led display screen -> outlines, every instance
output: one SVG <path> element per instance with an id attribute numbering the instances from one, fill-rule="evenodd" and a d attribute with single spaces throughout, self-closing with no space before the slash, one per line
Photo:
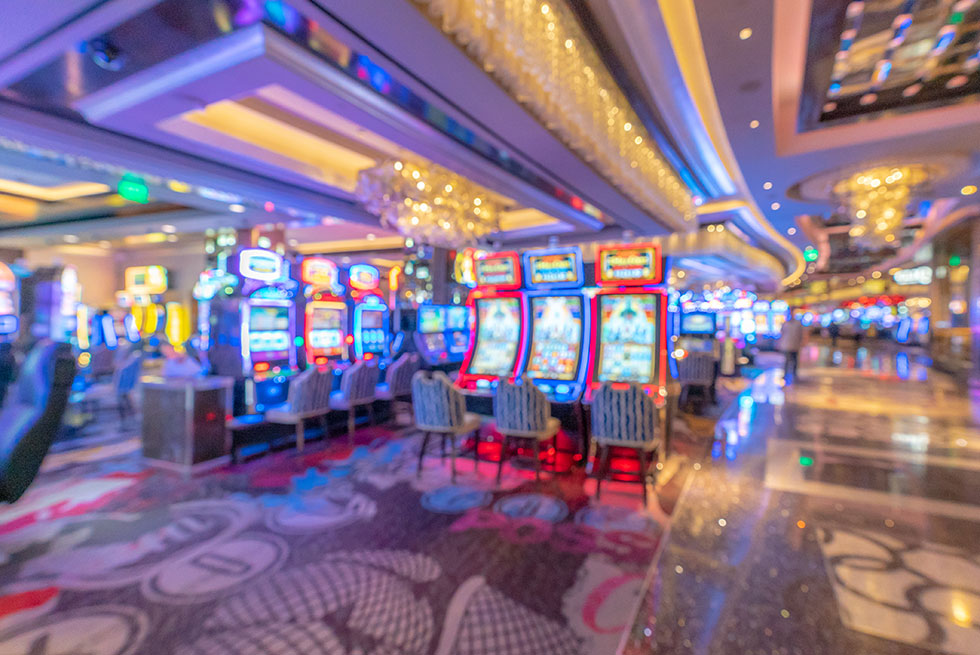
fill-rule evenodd
<path id="1" fill-rule="evenodd" d="M 654 362 L 657 351 L 658 296 L 653 294 L 600 295 L 599 304 L 601 327 L 597 368 L 599 381 L 652 383 L 655 372 Z"/>
<path id="2" fill-rule="evenodd" d="M 442 332 L 446 330 L 446 312 L 444 307 L 428 306 L 420 306 L 418 309 L 418 323 L 419 331 L 427 334 L 429 333 Z"/>
<path id="3" fill-rule="evenodd" d="M 450 330 L 469 330 L 469 308 L 464 306 L 452 306 L 447 308 L 446 317 L 446 327 Z"/>
<path id="4" fill-rule="evenodd" d="M 251 332 L 275 330 L 289 330 L 289 307 L 265 306 L 252 306 L 249 315 L 249 328 Z"/>
<path id="5" fill-rule="evenodd" d="M 519 298 L 511 297 L 499 297 L 477 300 L 478 323 L 475 349 L 470 365 L 469 373 L 480 375 L 508 376 L 513 370 L 521 333 L 521 315 Z"/>
<path id="6" fill-rule="evenodd" d="M 362 329 L 379 329 L 383 327 L 383 319 L 384 313 L 383 311 L 369 310 L 364 310 L 361 314 L 361 325 Z"/>
<path id="7" fill-rule="evenodd" d="M 532 341 L 530 357 L 526 369 L 527 377 L 539 379 L 571 381 L 577 377 L 582 338 L 583 300 L 582 296 L 544 296 L 531 298 L 532 324 Z"/>
<path id="8" fill-rule="evenodd" d="M 690 312 L 682 314 L 680 330 L 681 334 L 702 335 L 713 335 L 716 330 L 716 325 L 715 314 L 707 312 Z"/>

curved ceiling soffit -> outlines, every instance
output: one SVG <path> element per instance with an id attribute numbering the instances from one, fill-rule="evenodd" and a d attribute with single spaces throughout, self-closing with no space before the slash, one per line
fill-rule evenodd
<path id="1" fill-rule="evenodd" d="M 913 242 L 903 247 L 892 257 L 868 269 L 864 273 L 869 274 L 876 270 L 887 270 L 891 268 L 903 266 L 913 260 L 917 252 L 951 228 L 968 220 L 980 217 L 980 203 L 974 203 L 966 205 L 959 205 L 958 199 L 943 199 L 935 203 L 926 218 L 924 227 L 918 231 Z"/>
<path id="2" fill-rule="evenodd" d="M 746 224 L 787 266 L 788 274 L 781 282 L 785 287 L 798 279 L 805 270 L 806 263 L 800 250 L 776 230 L 760 211 L 743 177 L 722 120 L 704 51 L 693 0 L 658 0 L 658 5 L 672 45 L 674 57 L 683 77 L 686 88 L 701 120 L 701 126 L 737 190 L 735 198 L 726 199 L 726 203 L 733 203 L 732 210 L 739 212 Z"/>

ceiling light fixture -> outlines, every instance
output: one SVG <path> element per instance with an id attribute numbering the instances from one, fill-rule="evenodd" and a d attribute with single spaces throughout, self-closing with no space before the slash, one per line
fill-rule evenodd
<path id="1" fill-rule="evenodd" d="M 787 234 L 791 236 L 796 234 L 797 231 L 795 227 L 791 227 L 787 229 Z"/>
<path id="2" fill-rule="evenodd" d="M 920 165 L 881 166 L 858 172 L 833 184 L 833 195 L 848 206 L 851 214 L 854 218 L 854 224 L 848 234 L 857 240 L 859 244 L 869 249 L 877 249 L 895 241 L 897 233 L 901 228 L 908 212 L 914 189 L 928 181 L 930 176 L 928 167 Z"/>
<path id="3" fill-rule="evenodd" d="M 744 41 L 752 37 L 753 32 L 751 28 L 746 27 L 739 30 L 739 38 Z"/>
<path id="4" fill-rule="evenodd" d="M 781 204 L 778 202 L 772 202 L 770 206 L 772 210 L 778 210 L 781 208 Z"/>
<path id="5" fill-rule="evenodd" d="M 81 240 L 77 235 L 71 234 L 64 234 L 63 239 L 66 243 L 70 243 L 72 244 L 77 243 Z"/>
<path id="6" fill-rule="evenodd" d="M 758 120 L 752 120 L 749 125 L 751 129 L 755 129 L 759 127 L 760 124 Z"/>
<path id="7" fill-rule="evenodd" d="M 773 183 L 768 181 L 763 184 L 763 188 L 766 190 L 771 190 L 773 187 Z"/>
<path id="8" fill-rule="evenodd" d="M 229 211 L 236 213 L 244 213 L 246 210 L 245 206 L 241 204 L 235 203 L 228 206 Z"/>
<path id="9" fill-rule="evenodd" d="M 976 193 L 978 189 L 976 185 L 967 185 L 962 187 L 960 191 L 961 195 L 965 196 L 972 195 Z"/>
<path id="10" fill-rule="evenodd" d="M 177 229 L 174 225 L 169 224 L 165 224 L 160 227 L 162 232 L 169 234 L 176 233 Z"/>

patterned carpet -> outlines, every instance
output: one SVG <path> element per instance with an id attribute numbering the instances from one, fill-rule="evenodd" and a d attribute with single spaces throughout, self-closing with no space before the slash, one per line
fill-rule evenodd
<path id="1" fill-rule="evenodd" d="M 638 485 L 614 482 L 603 487 L 602 504 L 590 499 L 594 485 L 579 469 L 535 483 L 532 472 L 508 466 L 500 488 L 495 483 L 496 464 L 460 458 L 457 484 L 450 484 L 448 460 L 428 456 L 421 479 L 414 474 L 420 439 L 381 428 L 361 430 L 361 444 L 352 450 L 336 441 L 312 446 L 303 455 L 285 451 L 190 479 L 143 465 L 131 440 L 58 456 L 22 500 L 0 512 L 0 649 L 4 655 L 292 655 L 579 655 L 615 653 L 633 617 L 685 476 L 685 468 L 667 462 L 649 509 L 642 510 Z"/>

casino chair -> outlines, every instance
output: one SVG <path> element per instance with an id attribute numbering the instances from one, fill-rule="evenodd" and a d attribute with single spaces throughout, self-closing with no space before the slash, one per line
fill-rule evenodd
<path id="1" fill-rule="evenodd" d="M 501 380 L 498 386 L 494 406 L 495 428 L 504 437 L 496 480 L 500 482 L 503 466 L 508 456 L 508 447 L 511 440 L 532 441 L 534 446 L 535 472 L 536 481 L 541 479 L 540 447 L 542 442 L 554 441 L 554 447 L 557 452 L 557 436 L 560 426 L 559 419 L 552 417 L 550 412 L 551 406 L 547 396 L 528 379 L 524 378 L 516 384 Z"/>
<path id="2" fill-rule="evenodd" d="M 611 447 L 635 450 L 640 463 L 639 476 L 643 489 L 643 499 L 646 506 L 648 492 L 646 482 L 660 446 L 660 437 L 657 429 L 659 418 L 658 410 L 653 399 L 645 393 L 641 385 L 631 383 L 627 385 L 619 383 L 614 385 L 608 382 L 602 384 L 592 401 L 592 425 L 590 455 L 594 454 L 599 464 L 597 473 L 596 500 L 600 498 L 602 481 L 610 472 Z"/>
<path id="3" fill-rule="evenodd" d="M 411 406 L 412 390 L 412 379 L 414 375 L 421 367 L 421 359 L 418 354 L 410 353 L 404 353 L 386 369 L 384 382 L 377 385 L 375 394 L 377 399 L 386 401 L 393 406 L 397 402 L 406 402 Z"/>
<path id="4" fill-rule="evenodd" d="M 472 433 L 475 439 L 474 452 L 474 461 L 478 463 L 479 430 L 482 422 L 478 415 L 466 412 L 465 397 L 449 380 L 445 373 L 419 370 L 411 377 L 411 392 L 416 428 L 425 434 L 420 448 L 417 475 L 421 476 L 423 461 L 428 443 L 434 433 L 441 436 L 441 449 L 444 457 L 447 439 L 450 445 L 452 481 L 456 479 L 456 462 L 457 450 L 456 437 Z"/>
<path id="5" fill-rule="evenodd" d="M 374 423 L 374 417 L 373 406 L 378 375 L 377 367 L 359 361 L 344 370 L 341 377 L 340 389 L 331 394 L 329 402 L 329 409 L 337 411 L 345 411 L 347 415 L 348 441 L 353 447 L 356 415 L 357 408 L 363 406 L 367 407 L 371 423 Z"/>
<path id="6" fill-rule="evenodd" d="M 0 411 L 0 501 L 12 503 L 22 496 L 35 477 L 61 425 L 76 370 L 75 359 L 69 344 L 43 340 L 37 343 L 28 355 Z"/>
<path id="7" fill-rule="evenodd" d="M 116 407 L 121 421 L 133 415 L 135 411 L 132 395 L 139 380 L 142 369 L 142 353 L 134 350 L 128 354 L 122 362 L 117 365 L 109 381 L 93 384 L 75 396 L 72 400 L 81 404 L 83 408 L 97 409 L 107 407 Z"/>
<path id="8" fill-rule="evenodd" d="M 285 404 L 267 409 L 264 416 L 267 423 L 295 426 L 296 434 L 297 450 L 302 451 L 305 443 L 305 423 L 306 419 L 319 417 L 326 435 L 326 416 L 330 409 L 331 394 L 333 382 L 333 369 L 329 366 L 311 366 L 290 381 Z"/>
<path id="9" fill-rule="evenodd" d="M 692 352 L 677 361 L 678 379 L 681 389 L 678 405 L 682 406 L 687 402 L 691 389 L 703 390 L 712 402 L 716 400 L 715 381 L 716 360 L 713 355 L 709 353 Z"/>

